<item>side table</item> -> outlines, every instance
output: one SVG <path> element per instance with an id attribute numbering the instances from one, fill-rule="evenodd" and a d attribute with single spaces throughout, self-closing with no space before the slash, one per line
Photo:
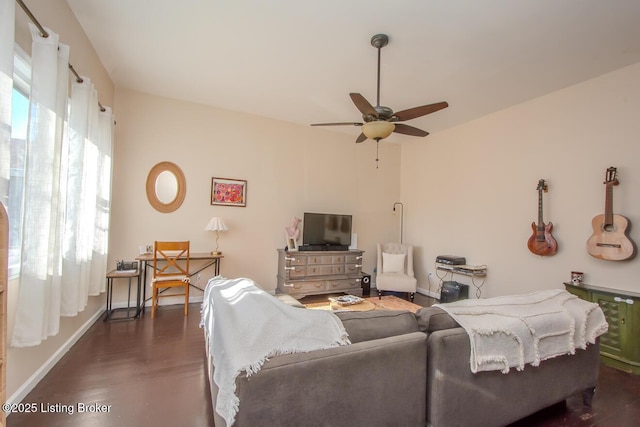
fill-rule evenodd
<path id="1" fill-rule="evenodd" d="M 138 319 L 142 310 L 140 301 L 141 295 L 141 280 L 140 269 L 134 270 L 113 270 L 106 274 L 107 284 L 107 300 L 104 321 L 127 320 Z M 113 291 L 113 285 L 114 279 L 128 279 L 128 290 L 127 307 L 116 308 L 112 308 L 113 299 L 112 295 Z M 137 285 L 136 290 L 136 303 L 135 307 L 131 307 L 131 293 L 132 281 L 135 277 Z M 115 316 L 113 315 L 118 312 L 126 312 L 125 316 Z"/>
<path id="2" fill-rule="evenodd" d="M 582 299 L 598 304 L 602 309 L 609 326 L 608 332 L 600 337 L 600 353 L 602 362 L 607 365 L 635 375 L 640 375 L 640 342 L 637 338 L 640 334 L 640 293 L 587 284 L 575 285 L 571 282 L 564 282 L 566 290 Z"/>

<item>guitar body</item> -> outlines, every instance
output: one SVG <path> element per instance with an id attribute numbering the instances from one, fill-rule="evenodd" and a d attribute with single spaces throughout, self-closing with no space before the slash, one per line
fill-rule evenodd
<path id="1" fill-rule="evenodd" d="M 635 255 L 636 251 L 635 245 L 627 236 L 629 222 L 627 218 L 621 215 L 614 214 L 612 224 L 607 225 L 605 214 L 594 216 L 592 223 L 593 233 L 587 241 L 586 245 L 588 253 L 592 256 L 599 259 L 616 261 L 630 259 Z"/>
<path id="2" fill-rule="evenodd" d="M 528 247 L 531 252 L 537 255 L 546 256 L 554 255 L 557 251 L 558 243 L 552 235 L 551 232 L 553 228 L 553 224 L 550 222 L 547 224 L 542 223 L 543 229 L 539 229 L 534 221 L 531 225 L 533 232 L 532 236 L 528 239 Z"/>

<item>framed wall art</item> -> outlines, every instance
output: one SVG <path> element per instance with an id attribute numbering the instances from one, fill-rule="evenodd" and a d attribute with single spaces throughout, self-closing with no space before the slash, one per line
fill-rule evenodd
<path id="1" fill-rule="evenodd" d="M 211 204 L 214 205 L 235 206 L 246 207 L 247 181 L 245 180 L 232 179 L 224 178 L 217 178 L 212 178 L 211 197 Z"/>

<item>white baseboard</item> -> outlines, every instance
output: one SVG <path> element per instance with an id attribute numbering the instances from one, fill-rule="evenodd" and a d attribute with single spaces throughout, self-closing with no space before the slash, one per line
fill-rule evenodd
<path id="1" fill-rule="evenodd" d="M 7 404 L 19 404 L 27 395 L 61 359 L 69 350 L 84 334 L 104 313 L 104 308 L 99 310 L 90 318 L 43 364 L 34 374 L 7 399 Z M 7 412 L 7 416 L 11 415 Z"/>

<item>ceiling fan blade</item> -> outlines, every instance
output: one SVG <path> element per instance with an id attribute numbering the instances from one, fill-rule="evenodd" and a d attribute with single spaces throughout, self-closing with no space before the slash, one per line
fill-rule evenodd
<path id="1" fill-rule="evenodd" d="M 311 126 L 338 126 L 345 125 L 358 126 L 362 126 L 363 123 L 353 122 L 339 122 L 335 123 L 321 123 L 311 124 Z"/>
<path id="2" fill-rule="evenodd" d="M 394 132 L 397 133 L 413 136 L 425 137 L 430 133 L 415 127 L 400 123 L 396 123 L 395 126 Z"/>
<path id="3" fill-rule="evenodd" d="M 394 114 L 397 117 L 398 121 L 405 121 L 426 115 L 440 110 L 448 107 L 448 102 L 441 102 L 403 110 Z"/>
<path id="4" fill-rule="evenodd" d="M 359 93 L 349 93 L 350 96 L 353 102 L 360 112 L 364 115 L 370 115 L 377 119 L 378 114 L 374 107 Z"/>
<path id="5" fill-rule="evenodd" d="M 356 140 L 356 143 L 360 143 L 364 142 L 367 138 L 365 134 L 364 136 L 364 133 L 361 133 Z"/>

